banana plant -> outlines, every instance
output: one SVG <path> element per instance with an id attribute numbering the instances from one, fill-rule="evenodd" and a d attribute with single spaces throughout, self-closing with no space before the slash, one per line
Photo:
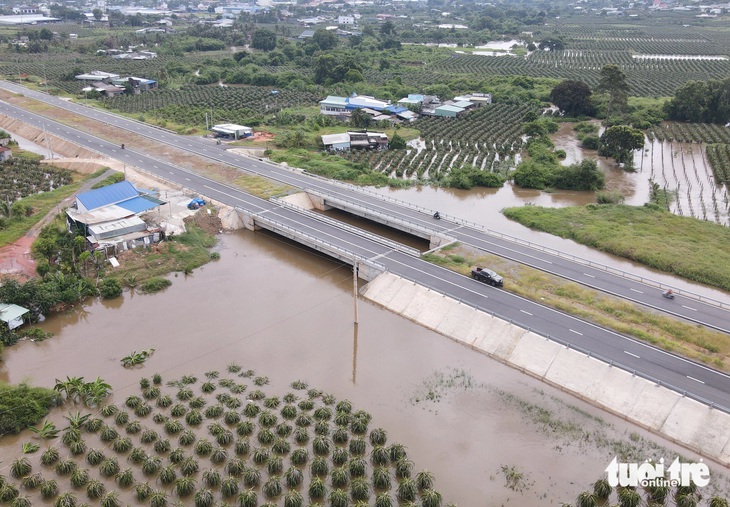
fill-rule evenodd
<path id="1" fill-rule="evenodd" d="M 30 431 L 36 434 L 41 438 L 49 439 L 56 438 L 60 431 L 60 430 L 56 428 L 55 424 L 47 419 L 46 419 L 40 428 L 32 427 L 29 428 Z"/>

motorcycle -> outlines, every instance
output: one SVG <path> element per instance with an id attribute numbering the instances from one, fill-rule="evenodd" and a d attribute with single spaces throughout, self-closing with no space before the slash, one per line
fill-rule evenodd
<path id="1" fill-rule="evenodd" d="M 674 293 L 671 291 L 665 291 L 662 293 L 663 297 L 670 299 L 674 299 Z"/>
<path id="2" fill-rule="evenodd" d="M 125 144 L 121 144 L 121 148 L 122 150 L 125 149 Z"/>
<path id="3" fill-rule="evenodd" d="M 433 218 L 437 220 L 439 220 L 441 217 L 439 212 L 438 211 L 434 213 Z"/>

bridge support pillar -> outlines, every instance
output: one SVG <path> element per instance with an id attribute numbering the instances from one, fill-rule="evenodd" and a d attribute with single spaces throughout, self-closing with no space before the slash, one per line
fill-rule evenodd
<path id="1" fill-rule="evenodd" d="M 320 211 L 327 211 L 333 208 L 332 206 L 326 205 L 325 202 L 325 198 L 316 195 L 308 194 L 311 202 L 314 208 Z"/>
<path id="2" fill-rule="evenodd" d="M 456 241 L 456 239 L 452 237 L 447 236 L 438 234 L 432 234 L 429 239 L 430 243 L 429 244 L 429 251 L 442 247 L 448 244 Z"/>
<path id="3" fill-rule="evenodd" d="M 261 228 L 255 224 L 254 216 L 250 213 L 241 209 L 236 209 L 238 217 L 240 218 L 242 228 L 245 228 L 249 230 L 255 231 Z"/>

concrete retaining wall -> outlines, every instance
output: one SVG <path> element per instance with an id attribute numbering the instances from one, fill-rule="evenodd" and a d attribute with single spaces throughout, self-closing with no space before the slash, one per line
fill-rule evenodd
<path id="1" fill-rule="evenodd" d="M 435 292 L 389 273 L 383 273 L 361 290 L 364 297 L 413 321 L 575 395 L 718 462 L 730 467 L 730 415 L 685 397 L 675 392 L 552 341 Z"/>

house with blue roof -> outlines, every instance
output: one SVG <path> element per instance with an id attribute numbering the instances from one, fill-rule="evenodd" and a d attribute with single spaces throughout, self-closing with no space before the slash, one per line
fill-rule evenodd
<path id="1" fill-rule="evenodd" d="M 145 244 L 156 240 L 159 241 L 160 234 L 149 230 L 148 225 L 138 216 L 166 203 L 151 194 L 138 190 L 127 180 L 118 183 L 78 194 L 72 207 L 66 210 L 69 230 L 81 231 L 93 249 L 103 249 L 110 245 L 117 251 L 117 244 L 121 244 L 123 249 L 127 248 L 128 242 L 140 240 Z"/>

